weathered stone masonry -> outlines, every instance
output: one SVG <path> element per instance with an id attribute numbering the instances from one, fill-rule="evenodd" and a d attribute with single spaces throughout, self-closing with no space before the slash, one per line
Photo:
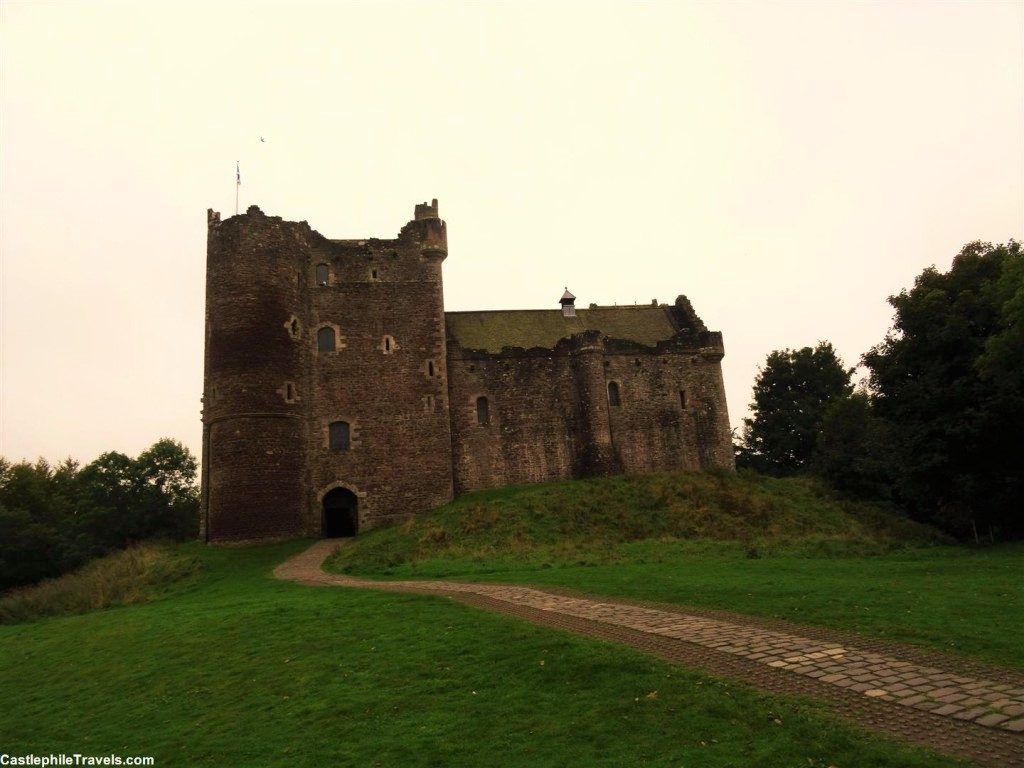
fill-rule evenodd
<path id="1" fill-rule="evenodd" d="M 720 361 L 724 353 L 721 334 L 707 331 L 684 296 L 671 305 L 577 308 L 567 291 L 562 309 L 444 313 L 441 265 L 447 254 L 446 227 L 435 202 L 421 204 L 396 239 L 328 240 L 304 223 L 266 216 L 256 207 L 223 221 L 209 210 L 204 410 L 202 537 L 209 542 L 307 535 L 346 535 L 441 504 L 465 490 L 620 472 L 642 472 L 734 466 Z"/>

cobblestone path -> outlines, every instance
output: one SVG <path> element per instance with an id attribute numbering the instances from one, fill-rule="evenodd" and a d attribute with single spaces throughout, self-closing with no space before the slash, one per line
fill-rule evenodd
<path id="1" fill-rule="evenodd" d="M 716 675 L 739 680 L 774 693 L 808 695 L 832 701 L 836 712 L 867 727 L 945 752 L 996 766 L 1024 766 L 1024 673 L 982 665 L 968 660 L 843 633 L 679 606 L 645 604 L 622 600 L 610 601 L 529 587 L 443 581 L 371 581 L 323 571 L 320 564 L 340 546 L 339 540 L 322 540 L 276 568 L 276 577 L 313 586 L 338 586 L 441 595 L 548 626 L 630 645 L 672 661 L 698 667 Z"/>

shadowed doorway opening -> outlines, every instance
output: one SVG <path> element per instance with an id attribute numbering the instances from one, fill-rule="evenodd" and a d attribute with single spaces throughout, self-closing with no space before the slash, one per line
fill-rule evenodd
<path id="1" fill-rule="evenodd" d="M 326 494 L 323 499 L 322 526 L 322 535 L 326 538 L 354 537 L 358 530 L 358 500 L 355 494 L 344 488 L 336 488 Z"/>

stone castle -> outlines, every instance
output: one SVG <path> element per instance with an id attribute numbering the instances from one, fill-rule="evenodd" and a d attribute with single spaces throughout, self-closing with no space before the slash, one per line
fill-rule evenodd
<path id="1" fill-rule="evenodd" d="M 446 227 L 435 201 L 415 206 L 415 214 L 394 239 L 330 240 L 303 223 L 266 216 L 256 207 L 225 220 L 208 210 L 201 537 L 208 542 L 299 536 L 350 536 L 386 521 L 405 518 L 471 490 L 614 473 L 734 467 L 721 364 L 724 351 L 721 333 L 708 331 L 683 295 L 671 305 L 575 307 L 575 297 L 566 289 L 558 309 L 444 312 L 441 267 L 447 255 Z"/>

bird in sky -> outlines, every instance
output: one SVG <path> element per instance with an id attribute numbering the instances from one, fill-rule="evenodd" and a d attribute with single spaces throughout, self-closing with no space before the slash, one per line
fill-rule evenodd
<path id="1" fill-rule="evenodd" d="M 265 143 L 265 138 L 261 136 L 260 138 L 260 142 Z"/>

